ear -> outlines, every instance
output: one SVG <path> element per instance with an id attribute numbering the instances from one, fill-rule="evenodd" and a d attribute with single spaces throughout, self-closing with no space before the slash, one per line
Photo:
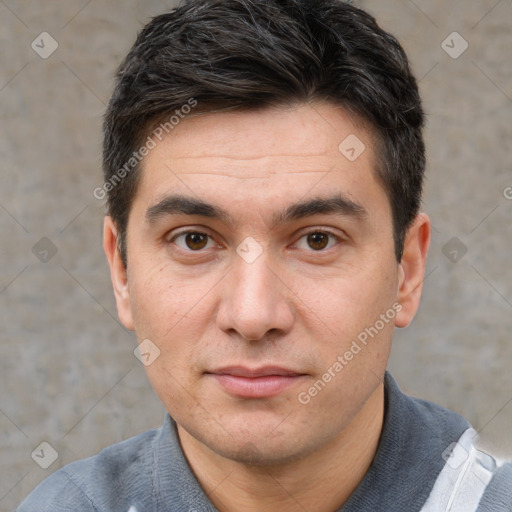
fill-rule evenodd
<path id="1" fill-rule="evenodd" d="M 122 261 L 117 242 L 117 229 L 111 216 L 106 216 L 104 220 L 104 226 L 103 245 L 110 268 L 112 283 L 118 311 L 118 315 L 122 323 L 127 329 L 134 330 L 134 326 L 131 307 L 126 269 Z"/>
<path id="2" fill-rule="evenodd" d="M 410 324 L 418 309 L 420 301 L 424 278 L 427 254 L 430 243 L 431 233 L 431 224 L 427 214 L 419 213 L 408 231 L 405 238 L 403 255 L 399 267 L 399 283 L 397 300 L 401 304 L 402 308 L 397 314 L 395 321 L 396 327 L 405 327 Z"/>

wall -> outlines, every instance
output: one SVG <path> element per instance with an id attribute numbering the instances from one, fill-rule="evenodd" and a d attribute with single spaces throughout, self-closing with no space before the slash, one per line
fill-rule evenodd
<path id="1" fill-rule="evenodd" d="M 165 1 L 74 0 L 47 2 L 3 0 L 0 4 L 0 231 L 0 510 L 11 510 L 40 481 L 62 465 L 162 423 L 163 408 L 149 386 L 142 366 L 134 357 L 135 337 L 121 326 L 117 318 L 106 261 L 101 248 L 101 230 L 104 205 L 91 192 L 102 183 L 100 168 L 101 118 L 112 87 L 112 74 L 148 17 L 164 10 Z M 434 230 L 421 311 L 409 328 L 397 331 L 389 368 L 404 390 L 454 409 L 472 422 L 493 450 L 512 457 L 512 373 L 509 366 L 512 359 L 512 267 L 509 262 L 512 237 L 512 62 L 512 3 L 508 0 L 455 0 L 449 1 L 364 0 L 358 3 L 376 16 L 382 26 L 395 34 L 407 50 L 420 85 L 428 118 L 426 133 L 429 157 L 424 209 L 432 219 Z M 48 469 L 41 468 L 52 460 L 53 451 L 41 442 L 48 442 L 59 456 Z"/>

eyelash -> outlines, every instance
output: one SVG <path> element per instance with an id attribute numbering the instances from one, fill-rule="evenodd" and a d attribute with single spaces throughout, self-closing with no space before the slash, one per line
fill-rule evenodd
<path id="1" fill-rule="evenodd" d="M 341 237 L 327 230 L 323 229 L 311 229 L 300 236 L 299 240 L 312 234 L 323 234 L 335 239 L 336 243 L 341 242 Z M 209 237 L 211 240 L 213 237 L 207 233 L 200 231 L 190 230 L 176 233 L 169 241 L 169 243 L 174 243 L 177 238 L 184 235 L 193 234 L 197 234 Z M 180 250 L 191 253 L 201 253 L 205 251 L 205 249 L 201 249 L 196 251 L 189 249 L 184 249 L 178 246 Z M 320 253 L 325 252 L 332 248 L 332 246 L 330 247 L 318 250 L 311 249 L 309 252 L 316 253 Z"/>

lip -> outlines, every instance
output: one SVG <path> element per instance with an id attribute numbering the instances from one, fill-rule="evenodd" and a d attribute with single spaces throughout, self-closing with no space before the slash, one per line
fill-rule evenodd
<path id="1" fill-rule="evenodd" d="M 286 389 L 298 382 L 305 374 L 281 367 L 273 366 L 260 367 L 252 369 L 239 366 L 230 366 L 206 373 L 214 378 L 221 387 L 230 394 L 243 398 L 266 398 L 278 395 Z"/>

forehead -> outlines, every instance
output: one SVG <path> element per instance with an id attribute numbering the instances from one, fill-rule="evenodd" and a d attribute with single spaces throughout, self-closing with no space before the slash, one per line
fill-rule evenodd
<path id="1" fill-rule="evenodd" d="M 334 149 L 338 151 L 338 146 L 346 137 L 351 135 L 365 141 L 365 146 L 373 146 L 373 139 L 367 126 L 355 115 L 350 115 L 344 108 L 328 103 L 308 103 L 254 110 L 242 110 L 193 113 L 180 121 L 165 138 L 174 159 L 192 157 L 224 156 L 231 157 L 235 155 L 241 159 L 258 159 L 264 156 L 302 157 L 327 155 Z"/>
<path id="2" fill-rule="evenodd" d="M 310 195 L 318 197 L 338 192 L 358 203 L 364 202 L 371 203 L 374 195 L 386 196 L 374 177 L 374 144 L 371 132 L 341 108 L 324 103 L 248 111 L 215 112 L 186 117 L 149 152 L 142 164 L 142 174 L 134 203 L 149 208 L 168 194 L 178 192 L 194 195 L 214 204 L 233 205 L 246 203 L 247 207 L 253 202 L 258 205 L 258 211 L 272 210 L 273 201 L 286 202 Z"/>

